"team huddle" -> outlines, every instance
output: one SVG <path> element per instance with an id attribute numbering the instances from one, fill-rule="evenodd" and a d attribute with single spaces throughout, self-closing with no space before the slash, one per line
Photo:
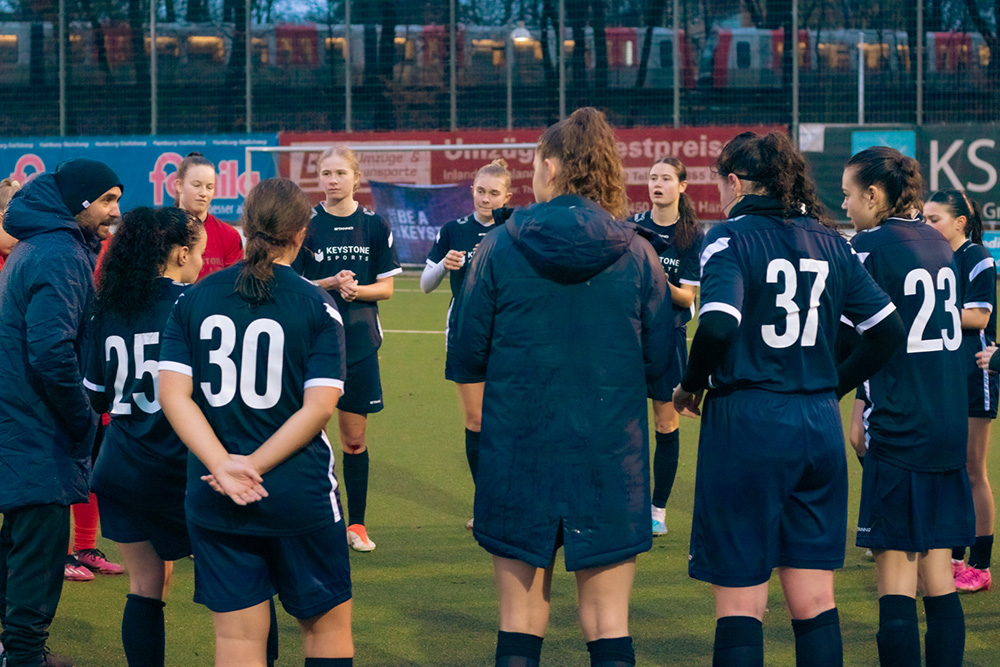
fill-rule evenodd
<path id="1" fill-rule="evenodd" d="M 916 598 L 920 591 L 926 613 L 925 664 L 961 665 L 966 625 L 957 591 L 988 590 L 995 508 L 985 468 L 991 421 L 997 416 L 996 268 L 983 245 L 979 207 L 960 191 L 935 192 L 925 203 L 918 163 L 887 147 L 862 150 L 844 166 L 843 206 L 857 233 L 846 241 L 821 205 L 802 157 L 785 135 L 742 133 L 726 144 L 714 165 L 725 219 L 703 232 L 688 194 L 685 165 L 674 157 L 658 160 L 649 170 L 650 211 L 628 219 L 624 174 L 612 129 L 600 112 L 586 107 L 544 131 L 534 154 L 534 206 L 509 209 L 511 175 L 502 159 L 480 168 L 472 187 L 474 211 L 443 225 L 419 281 L 425 293 L 450 280 L 445 377 L 456 384 L 464 416 L 466 453 L 475 488 L 471 533 L 492 558 L 499 605 L 496 666 L 539 666 L 557 552 L 576 576 L 580 625 L 593 667 L 636 665 L 627 619 L 637 556 L 667 531 L 665 510 L 678 469 L 680 416 L 701 416 L 688 574 L 713 586 L 717 616 L 713 665 L 764 665 L 763 626 L 770 577 L 776 569 L 790 613 L 798 665 L 843 665 L 843 646 L 832 573 L 844 565 L 848 517 L 847 464 L 839 399 L 856 394 L 849 438 L 864 468 L 856 545 L 872 550 L 878 587 L 878 653 L 882 666 L 921 664 Z M 3 667 L 73 665 L 44 648 L 63 582 L 70 505 L 97 495 L 103 535 L 119 545 L 131 588 L 122 613 L 122 645 L 129 665 L 165 665 L 164 600 L 174 561 L 194 554 L 195 600 L 213 612 L 216 666 L 269 665 L 276 658 L 275 594 L 303 631 L 306 667 L 352 665 L 350 550 L 376 549 L 365 525 L 369 462 L 367 416 L 383 409 L 378 353 L 382 341 L 377 302 L 391 297 L 400 268 L 388 222 L 354 201 L 362 171 L 352 150 L 334 146 L 317 160 L 324 200 L 315 207 L 292 181 L 272 178 L 255 185 L 244 202 L 242 252 L 233 257 L 208 211 L 215 166 L 197 154 L 177 172 L 177 207 L 132 209 L 119 218 L 120 179 L 102 163 L 73 159 L 16 192 L 1 222 L 16 242 L 0 272 L 0 466 L 6 473 L 0 492 L 0 617 Z M 655 452 L 649 454 L 648 399 L 653 402 Z M 41 269 L 57 258 L 68 268 L 54 277 Z M 111 416 L 101 438 L 95 437 L 96 413 Z M 698 326 L 688 351 L 687 326 L 697 311 Z"/>

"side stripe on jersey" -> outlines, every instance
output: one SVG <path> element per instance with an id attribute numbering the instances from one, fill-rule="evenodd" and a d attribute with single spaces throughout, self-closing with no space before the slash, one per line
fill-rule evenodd
<path id="1" fill-rule="evenodd" d="M 862 334 L 867 330 L 872 328 L 887 317 L 896 310 L 894 304 L 890 303 L 870 318 L 862 322 L 855 327 L 858 333 Z"/>
<path id="2" fill-rule="evenodd" d="M 341 515 L 338 504 L 337 492 L 338 486 L 337 480 L 334 474 L 335 457 L 333 448 L 324 429 L 320 429 L 320 435 L 323 441 L 329 450 L 328 477 L 331 484 L 331 488 L 329 496 L 335 522 L 341 522 Z"/>
<path id="3" fill-rule="evenodd" d="M 700 312 L 702 316 L 707 313 L 715 311 L 719 312 L 723 312 L 732 316 L 736 319 L 738 324 L 741 322 L 742 316 L 740 311 L 732 305 L 720 302 L 710 302 L 712 303 L 702 304 Z"/>
<path id="4" fill-rule="evenodd" d="M 861 263 L 864 264 L 870 254 L 870 252 L 855 252 L 855 254 Z"/>
<path id="5" fill-rule="evenodd" d="M 702 273 L 706 264 L 713 255 L 728 248 L 731 238 L 729 237 L 722 237 L 712 243 L 703 250 L 700 260 L 701 269 Z"/>
<path id="6" fill-rule="evenodd" d="M 387 277 L 393 276 L 397 274 L 402 273 L 402 268 L 398 267 L 389 271 L 377 275 L 375 279 L 381 279 Z"/>
<path id="7" fill-rule="evenodd" d="M 990 257 L 982 260 L 971 270 L 968 279 L 971 283 L 978 275 L 994 266 L 994 261 L 992 257 Z"/>
<path id="8" fill-rule="evenodd" d="M 165 370 L 179 373 L 193 377 L 193 370 L 191 366 L 171 361 L 160 361 L 158 364 L 158 371 L 161 372 Z"/>
<path id="9" fill-rule="evenodd" d="M 870 447 L 870 442 L 871 438 L 870 433 L 870 427 L 869 418 L 874 406 L 871 397 L 870 383 L 869 380 L 865 380 L 863 384 L 865 395 L 868 397 L 869 401 L 865 406 L 862 412 L 862 418 L 865 437 L 865 446 L 866 452 Z"/>
<path id="10" fill-rule="evenodd" d="M 344 387 L 344 381 L 342 380 L 331 378 L 314 378 L 306 381 L 304 384 L 304 390 L 313 387 L 332 387 L 340 389 L 342 391 Z"/>
<path id="11" fill-rule="evenodd" d="M 97 385 L 85 378 L 84 378 L 82 383 L 85 388 L 91 391 L 96 392 L 102 393 L 106 391 L 104 386 Z"/>
<path id="12" fill-rule="evenodd" d="M 992 408 L 990 397 L 989 369 L 986 369 L 981 370 L 983 383 L 982 385 L 984 401 L 984 410 L 989 412 Z M 979 336 L 981 350 L 985 350 L 987 346 L 987 342 L 984 331 L 980 329 Z"/>

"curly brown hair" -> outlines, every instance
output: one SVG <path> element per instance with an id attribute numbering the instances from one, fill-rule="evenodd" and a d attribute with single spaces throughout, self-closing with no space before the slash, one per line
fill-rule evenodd
<path id="1" fill-rule="evenodd" d="M 807 215 L 828 226 L 833 226 L 822 203 L 819 198 L 803 157 L 785 134 L 774 132 L 762 136 L 752 132 L 743 132 L 728 142 L 716 160 L 715 171 L 723 177 L 733 174 L 743 180 L 755 184 L 757 192 L 782 202 L 785 216 L 792 217 Z"/>
<path id="2" fill-rule="evenodd" d="M 567 118 L 549 127 L 541 136 L 536 150 L 540 159 L 555 158 L 560 162 L 561 168 L 556 175 L 555 187 L 560 193 L 576 194 L 594 201 L 616 218 L 623 219 L 628 215 L 624 167 L 617 149 L 617 142 L 612 129 L 603 113 L 592 107 L 583 107 L 575 111 Z"/>

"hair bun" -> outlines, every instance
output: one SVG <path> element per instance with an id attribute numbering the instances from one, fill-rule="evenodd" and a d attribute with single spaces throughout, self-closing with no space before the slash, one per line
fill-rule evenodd
<path id="1" fill-rule="evenodd" d="M 203 154 L 197 151 L 193 151 L 188 153 L 185 157 L 187 158 L 194 157 L 204 157 Z"/>
<path id="2" fill-rule="evenodd" d="M 504 158 L 496 158 L 490 163 L 503 169 L 508 169 L 508 164 Z"/>

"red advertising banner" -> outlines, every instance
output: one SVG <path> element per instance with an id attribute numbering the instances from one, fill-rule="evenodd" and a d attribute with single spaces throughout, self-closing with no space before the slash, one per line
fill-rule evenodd
<path id="1" fill-rule="evenodd" d="M 345 133 L 280 133 L 278 142 L 284 146 L 308 145 L 312 147 L 342 144 L 353 146 L 413 146 L 413 149 L 358 153 L 364 179 L 358 200 L 367 205 L 372 203 L 367 180 L 414 185 L 438 185 L 473 181 L 477 169 L 497 158 L 505 159 L 512 174 L 512 205 L 519 206 L 532 203 L 533 150 L 517 149 L 465 150 L 462 144 L 536 143 L 541 130 L 486 131 L 438 132 Z M 669 156 L 679 158 L 688 169 L 688 193 L 695 201 L 699 216 L 706 220 L 719 219 L 720 204 L 711 166 L 726 142 L 739 133 L 748 130 L 759 132 L 786 131 L 783 126 L 727 126 L 723 127 L 666 128 L 654 127 L 616 130 L 619 151 L 625 166 L 630 206 L 635 213 L 649 209 L 647 182 L 648 169 L 657 159 Z M 295 181 L 308 192 L 319 194 L 316 163 L 321 151 L 314 149 L 300 153 L 285 154 L 279 162 L 280 173 Z M 419 151 L 420 145 L 454 145 L 454 150 L 438 151 Z M 468 211 L 455 211 L 455 218 L 472 210 L 471 194 Z"/>

